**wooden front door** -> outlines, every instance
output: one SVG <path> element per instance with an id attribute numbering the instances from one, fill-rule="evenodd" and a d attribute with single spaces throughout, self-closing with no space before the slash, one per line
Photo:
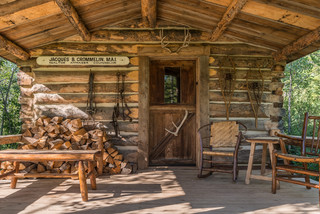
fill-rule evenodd
<path id="1" fill-rule="evenodd" d="M 195 152 L 196 138 L 195 110 L 196 102 L 196 62 L 191 60 L 179 61 L 173 61 L 163 60 L 161 61 L 151 61 L 150 66 L 150 110 L 149 114 L 150 118 L 149 125 L 149 157 L 151 165 L 175 165 L 196 164 L 196 150 Z M 176 129 L 172 123 L 173 121 L 178 127 L 186 115 L 186 119 L 176 137 L 165 130 L 167 129 L 174 132 Z"/>

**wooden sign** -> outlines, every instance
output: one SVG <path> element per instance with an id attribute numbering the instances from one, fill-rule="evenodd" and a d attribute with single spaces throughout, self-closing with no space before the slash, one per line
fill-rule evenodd
<path id="1" fill-rule="evenodd" d="M 111 66 L 128 65 L 129 63 L 129 58 L 124 56 L 39 56 L 36 61 L 38 65 L 84 65 L 103 66 Z"/>

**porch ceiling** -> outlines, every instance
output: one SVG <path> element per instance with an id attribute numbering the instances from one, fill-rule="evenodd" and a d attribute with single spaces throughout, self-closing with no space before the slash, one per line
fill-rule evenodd
<path id="1" fill-rule="evenodd" d="M 205 32 L 207 36 L 204 40 L 213 43 L 236 41 L 253 45 L 270 50 L 276 59 L 291 61 L 301 57 L 319 49 L 320 45 L 320 1 L 316 0 L 69 0 L 5 0 L 0 2 L 0 56 L 15 62 L 18 58 L 25 60 L 30 57 L 29 53 L 32 49 L 50 43 L 64 40 L 68 38 L 77 36 L 88 42 L 93 33 L 98 30 L 114 28 L 126 28 L 139 29 L 144 28 L 150 30 L 166 27 L 187 27 Z"/>

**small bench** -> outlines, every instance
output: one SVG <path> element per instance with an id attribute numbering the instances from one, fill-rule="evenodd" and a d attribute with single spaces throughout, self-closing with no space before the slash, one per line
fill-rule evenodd
<path id="1" fill-rule="evenodd" d="M 101 151 L 97 150 L 2 150 L 0 153 L 0 161 L 14 161 L 14 170 L 13 170 L 2 175 L 0 175 L 0 178 L 7 177 L 11 177 L 11 188 L 15 189 L 17 182 L 17 178 L 27 178 L 31 177 L 36 178 L 40 177 L 49 178 L 79 178 L 81 196 L 83 201 L 88 201 L 88 192 L 86 180 L 88 178 L 90 178 L 91 187 L 94 191 L 96 188 L 96 179 L 94 167 L 94 162 L 101 160 Z M 60 173 L 19 173 L 19 162 L 23 161 L 37 162 L 46 161 L 79 161 L 78 174 Z M 84 165 L 84 161 L 88 161 L 88 167 L 89 169 L 87 175 L 85 172 Z"/>

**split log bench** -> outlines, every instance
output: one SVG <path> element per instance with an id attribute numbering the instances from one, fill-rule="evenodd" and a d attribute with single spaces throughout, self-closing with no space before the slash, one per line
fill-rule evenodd
<path id="1" fill-rule="evenodd" d="M 81 196 L 83 201 L 88 201 L 88 192 L 86 180 L 88 178 L 90 178 L 91 187 L 94 191 L 96 188 L 96 179 L 94 167 L 94 161 L 99 163 L 102 159 L 101 150 L 15 150 L 9 149 L 11 150 L 4 150 L 0 151 L 0 161 L 14 161 L 14 168 L 13 170 L 2 175 L 0 175 L 0 179 L 6 177 L 11 177 L 11 188 L 15 189 L 17 182 L 17 178 L 40 178 L 38 177 L 47 178 L 79 178 Z M 48 161 L 78 161 L 78 174 L 66 173 L 19 173 L 19 163 L 23 161 L 35 162 Z M 21 135 L 16 135 L 12 136 L 0 136 L 0 145 L 13 143 L 14 142 L 20 142 L 21 138 Z M 86 160 L 88 163 L 88 174 L 85 173 L 84 164 Z"/>

